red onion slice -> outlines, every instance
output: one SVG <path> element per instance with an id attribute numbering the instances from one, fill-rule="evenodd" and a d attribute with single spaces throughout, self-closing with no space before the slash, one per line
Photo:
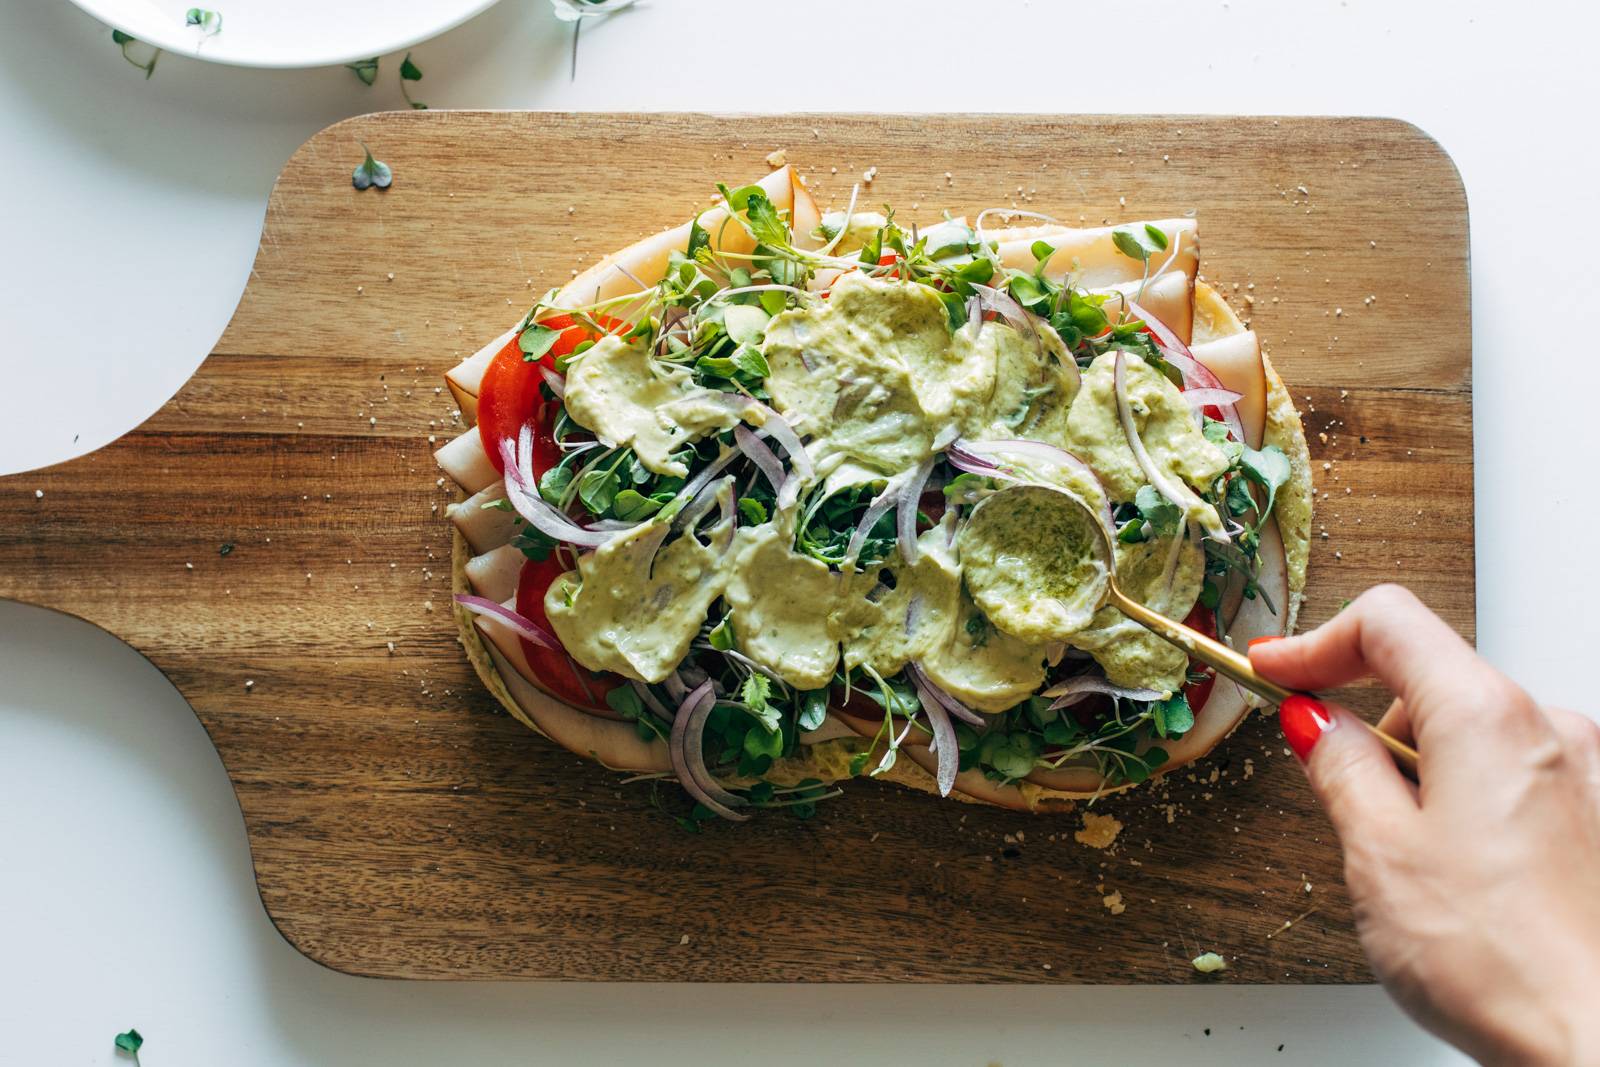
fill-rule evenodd
<path id="1" fill-rule="evenodd" d="M 1100 675 L 1080 675 L 1041 692 L 1042 697 L 1058 697 L 1049 707 L 1054 710 L 1067 707 L 1095 694 L 1101 694 L 1121 698 L 1145 701 L 1151 701 L 1163 698 L 1166 694 L 1152 689 L 1116 686 Z"/>
<path id="2" fill-rule="evenodd" d="M 776 411 L 766 404 L 751 400 L 750 405 L 761 412 L 764 418 L 762 428 L 768 431 L 788 453 L 792 467 L 804 480 L 809 481 L 815 474 L 809 457 L 798 435 L 791 425 Z"/>
<path id="3" fill-rule="evenodd" d="M 1118 349 L 1114 364 L 1114 381 L 1118 412 L 1124 434 L 1138 464 L 1151 485 L 1164 497 L 1186 514 L 1196 499 L 1186 486 L 1175 484 L 1154 463 L 1140 438 L 1133 416 L 1127 390 L 1124 352 Z M 1201 522 L 1209 534 L 1222 541 L 1230 540 L 1213 508 L 1210 520 Z"/>
<path id="4" fill-rule="evenodd" d="M 1145 323 L 1156 340 L 1158 349 L 1164 358 L 1178 368 L 1184 379 L 1185 392 L 1195 389 L 1224 389 L 1223 384 L 1212 371 L 1194 357 L 1190 349 L 1166 324 L 1135 302 L 1130 302 L 1129 309 L 1134 316 Z M 1242 443 L 1246 440 L 1236 406 L 1237 395 L 1232 402 L 1215 403 L 1236 440 Z"/>
<path id="5" fill-rule="evenodd" d="M 527 454 L 519 457 L 517 448 L 506 438 L 501 441 L 501 453 L 505 465 L 507 496 L 517 513 L 532 526 L 558 541 L 590 548 L 598 548 L 617 536 L 617 531 L 586 529 L 539 496 L 531 472 L 531 435 L 527 426 L 523 428 L 522 441 L 528 443 Z"/>
<path id="6" fill-rule="evenodd" d="M 1212 388 L 1198 388 L 1185 390 L 1182 395 L 1184 400 L 1192 407 L 1201 408 L 1208 406 L 1222 407 L 1232 405 L 1242 398 L 1242 394 L 1232 390 Z"/>
<path id="7" fill-rule="evenodd" d="M 553 370 L 540 364 L 539 369 L 541 376 L 556 398 L 564 400 L 564 378 Z"/>
<path id="8" fill-rule="evenodd" d="M 758 438 L 741 422 L 734 429 L 735 441 L 740 451 L 762 471 L 776 492 L 780 492 L 787 480 L 781 463 L 769 447 Z"/>
<path id="9" fill-rule="evenodd" d="M 931 748 L 937 757 L 936 780 L 940 795 L 947 797 L 953 788 L 959 769 L 960 756 L 956 734 L 949 713 L 913 675 L 913 685 L 921 705 L 928 718 L 933 734 Z"/>
<path id="10" fill-rule="evenodd" d="M 715 492 L 710 483 L 736 457 L 741 454 L 737 449 L 725 449 L 714 461 L 690 479 L 674 498 L 662 511 L 674 514 L 672 528 L 674 532 L 681 530 L 692 518 L 697 519 L 703 512 L 697 512 L 702 496 L 709 492 Z"/>
<path id="11" fill-rule="evenodd" d="M 982 474 L 998 472 L 1014 476 L 1015 472 L 1002 463 L 1004 456 L 1009 455 L 1033 459 L 1054 466 L 1072 470 L 1099 490 L 1102 502 L 1099 516 L 1106 531 L 1114 531 L 1115 527 L 1110 506 L 1110 497 L 1091 467 L 1084 461 L 1067 450 L 1043 442 L 1026 439 L 1007 439 L 988 441 L 971 441 L 962 439 L 956 442 L 947 454 L 951 462 L 960 469 Z M 964 466 L 955 458 L 958 447 L 968 465 Z M 988 463 L 988 470 L 973 469 Z"/>
<path id="12" fill-rule="evenodd" d="M 885 512 L 895 505 L 897 498 L 895 482 L 892 478 L 870 504 L 851 536 L 841 568 L 853 568 L 868 534 Z"/>
<path id="13" fill-rule="evenodd" d="M 635 679 L 629 679 L 630 686 L 646 706 L 654 713 L 664 720 L 670 721 L 675 717 L 642 681 Z"/>
<path id="14" fill-rule="evenodd" d="M 454 602 L 471 612 L 495 618 L 520 636 L 542 647 L 559 650 L 563 647 L 552 634 L 517 612 L 499 603 L 484 597 L 466 594 L 455 594 Z"/>
<path id="15" fill-rule="evenodd" d="M 737 822 L 746 820 L 750 817 L 732 809 L 745 805 L 747 801 L 721 787 L 703 761 L 703 731 L 716 701 L 711 682 L 707 679 L 690 692 L 678 709 L 669 738 L 669 755 L 680 783 L 690 795 L 722 818 Z"/>
<path id="16" fill-rule="evenodd" d="M 918 663 L 914 661 L 907 664 L 906 672 L 912 679 L 914 684 L 924 688 L 942 707 L 954 717 L 972 725 L 981 727 L 986 725 L 986 720 L 978 713 L 968 708 L 932 681 Z"/>
<path id="17" fill-rule="evenodd" d="M 899 493 L 897 503 L 897 539 L 901 555 L 908 564 L 916 563 L 918 556 L 915 527 L 921 496 L 935 465 L 935 457 L 928 457 L 913 470 Z"/>

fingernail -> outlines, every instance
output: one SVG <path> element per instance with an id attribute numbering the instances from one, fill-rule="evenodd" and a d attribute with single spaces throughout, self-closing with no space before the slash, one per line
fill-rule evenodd
<path id="1" fill-rule="evenodd" d="M 1323 704 L 1311 697 L 1299 694 L 1291 694 L 1280 706 L 1279 714 L 1280 726 L 1289 746 L 1301 762 L 1307 761 L 1314 746 L 1322 735 L 1334 729 L 1336 721 Z"/>
<path id="2" fill-rule="evenodd" d="M 1282 640 L 1282 635 L 1262 635 L 1249 640 L 1248 647 L 1253 648 L 1265 643 Z"/>

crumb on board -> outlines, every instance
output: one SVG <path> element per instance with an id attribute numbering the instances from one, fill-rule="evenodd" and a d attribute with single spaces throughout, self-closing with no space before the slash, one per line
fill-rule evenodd
<path id="1" fill-rule="evenodd" d="M 1111 914 L 1116 915 L 1120 915 L 1126 910 L 1126 906 L 1123 902 L 1120 890 L 1117 890 L 1103 897 L 1102 903 Z"/>
<path id="2" fill-rule="evenodd" d="M 1123 828 L 1123 824 L 1114 816 L 1085 812 L 1083 816 L 1083 827 L 1074 833 L 1075 840 L 1081 844 L 1098 849 L 1109 848 Z"/>
<path id="3" fill-rule="evenodd" d="M 1214 952 L 1206 952 L 1197 956 L 1191 961 L 1194 969 L 1198 972 L 1206 974 L 1218 973 L 1227 969 L 1227 962 L 1223 957 Z"/>
<path id="4" fill-rule="evenodd" d="M 780 148 L 768 154 L 765 158 L 766 163 L 771 167 L 775 169 L 780 168 L 787 164 L 786 150 Z"/>

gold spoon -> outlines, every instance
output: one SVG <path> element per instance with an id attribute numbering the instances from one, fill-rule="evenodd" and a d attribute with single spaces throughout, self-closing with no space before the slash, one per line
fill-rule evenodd
<path id="1" fill-rule="evenodd" d="M 1151 609 L 1128 595 L 1116 582 L 1115 557 L 1104 520 L 1077 494 L 1051 486 L 1034 484 L 1016 487 L 995 495 L 1032 489 L 1047 489 L 1072 502 L 1087 521 L 1082 524 L 1094 531 L 1094 537 L 1083 539 L 1094 546 L 1090 549 L 1103 568 L 1106 593 L 1097 599 L 1095 606 L 1111 605 L 1128 617 L 1239 685 L 1263 697 L 1276 706 L 1292 695 L 1315 696 L 1286 688 L 1260 675 L 1246 656 L 1221 642 Z M 1413 748 L 1358 717 L 1358 721 L 1384 745 L 1402 771 L 1415 781 L 1419 754 Z M 1075 544 L 1079 539 L 1068 537 L 1058 543 Z"/>

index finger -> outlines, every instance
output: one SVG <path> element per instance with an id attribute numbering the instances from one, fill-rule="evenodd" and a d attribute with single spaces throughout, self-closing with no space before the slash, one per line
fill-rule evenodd
<path id="1" fill-rule="evenodd" d="M 1440 741 L 1439 717 L 1471 716 L 1476 733 L 1496 724 L 1518 734 L 1536 728 L 1536 715 L 1518 714 L 1532 703 L 1515 685 L 1477 656 L 1476 651 L 1410 592 L 1397 584 L 1371 588 L 1323 626 L 1304 635 L 1258 645 L 1250 649 L 1251 664 L 1271 679 L 1299 689 L 1323 690 L 1375 675 L 1404 705 L 1420 748 L 1431 731 Z"/>

